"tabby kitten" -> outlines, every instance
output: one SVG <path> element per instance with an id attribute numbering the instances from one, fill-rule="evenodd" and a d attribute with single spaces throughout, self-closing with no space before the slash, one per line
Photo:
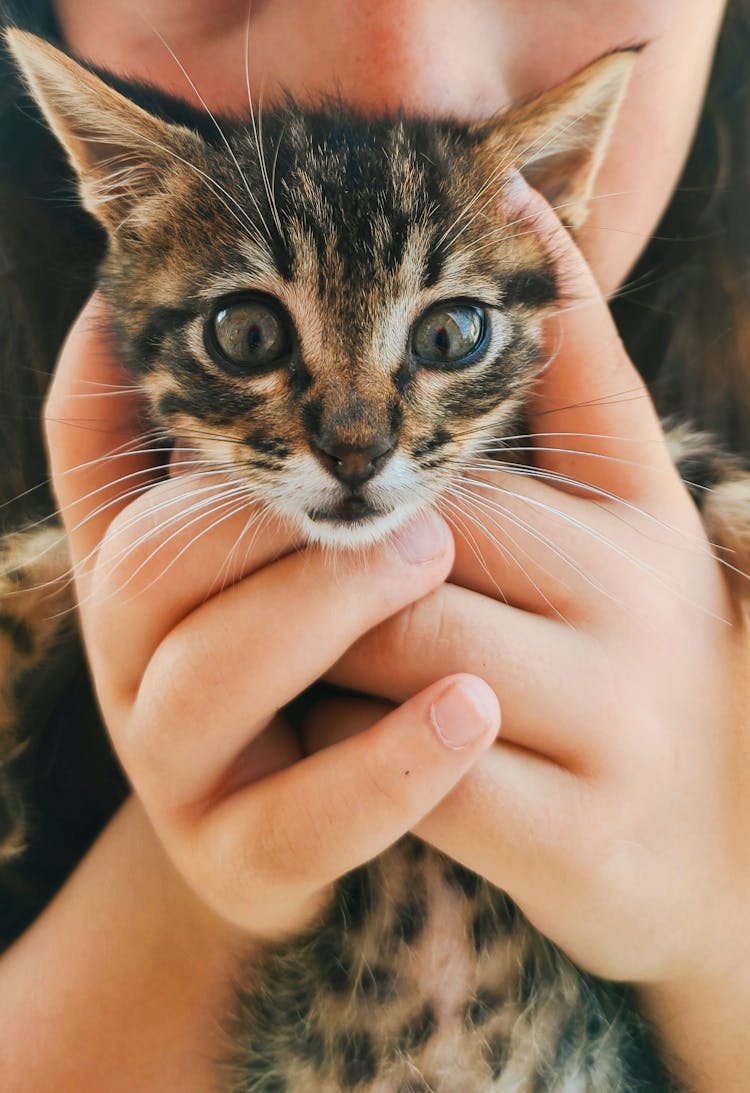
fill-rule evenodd
<path id="1" fill-rule="evenodd" d="M 347 548 L 373 542 L 444 493 L 491 438 L 523 434 L 525 402 L 543 356 L 542 322 L 560 296 L 554 263 L 535 234 L 512 222 L 499 199 L 517 169 L 551 199 L 571 231 L 580 227 L 637 51 L 620 51 L 601 59 L 560 87 L 490 123 L 472 124 L 400 117 L 369 121 L 337 102 L 306 110 L 292 102 L 264 116 L 262 130 L 242 119 L 214 119 L 158 94 L 95 74 L 31 35 L 10 31 L 8 40 L 32 92 L 78 173 L 83 204 L 108 231 L 109 246 L 98 283 L 111 308 L 115 335 L 160 437 L 182 439 L 316 542 Z M 382 1091 L 618 1093 L 672 1088 L 624 991 L 579 972 L 532 928 L 502 892 L 410 836 L 373 862 L 342 879 L 329 909 L 305 935 L 271 947 L 238 989 L 222 1088 L 238 1091 Z M 40 532 L 18 532 L 0 563 L 0 641 L 5 640 L 5 757 L 19 736 L 10 690 L 50 645 L 49 609 L 34 591 L 39 583 Z M 686 458 L 698 486 L 712 486 L 708 517 L 713 536 L 734 549 L 747 546 L 748 479 L 705 440 L 684 430 L 672 433 L 676 460 Z M 60 569 L 43 577 L 59 600 L 66 596 L 64 550 L 54 539 Z M 19 803 L 7 789 L 6 808 L 21 842 Z"/>

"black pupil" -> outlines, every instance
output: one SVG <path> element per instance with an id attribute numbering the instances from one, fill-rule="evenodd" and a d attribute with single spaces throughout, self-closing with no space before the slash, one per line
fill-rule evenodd
<path id="1" fill-rule="evenodd" d="M 434 337 L 434 344 L 439 354 L 445 356 L 449 353 L 451 346 L 450 336 L 446 328 L 444 326 L 436 330 Z"/>
<path id="2" fill-rule="evenodd" d="M 248 299 L 232 303 L 218 310 L 213 317 L 212 332 L 214 341 L 221 354 L 221 360 L 241 369 L 263 369 L 272 367 L 288 355 L 290 344 L 288 327 L 276 308 L 260 300 Z"/>
<path id="3" fill-rule="evenodd" d="M 416 357 L 426 365 L 438 365 L 468 363 L 475 359 L 476 350 L 481 346 L 485 338 L 486 322 L 484 309 L 478 306 L 457 303 L 437 305 L 424 314 L 413 329 L 412 348 Z"/>

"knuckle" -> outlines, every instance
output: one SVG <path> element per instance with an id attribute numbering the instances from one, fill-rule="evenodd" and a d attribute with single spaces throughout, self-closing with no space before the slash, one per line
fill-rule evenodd
<path id="1" fill-rule="evenodd" d="M 449 638 L 447 594 L 445 586 L 441 585 L 426 596 L 410 604 L 397 614 L 390 622 L 387 642 L 382 643 L 384 648 L 390 646 L 390 656 L 398 661 L 412 657 L 415 648 L 419 648 L 422 660 L 428 660 L 442 652 Z"/>

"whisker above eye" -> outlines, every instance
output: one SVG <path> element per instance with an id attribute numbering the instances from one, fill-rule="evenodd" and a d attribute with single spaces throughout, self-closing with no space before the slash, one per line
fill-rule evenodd
<path id="1" fill-rule="evenodd" d="M 257 200 L 242 169 L 235 153 L 223 129 L 180 60 L 161 34 L 143 13 L 141 16 L 178 66 L 184 77 L 204 109 L 218 133 L 235 167 L 247 193 L 255 208 L 266 233 L 270 238 L 270 232 Z"/>
<path id="2" fill-rule="evenodd" d="M 284 233 L 276 202 L 275 195 L 270 182 L 262 146 L 261 133 L 261 102 L 259 101 L 258 119 L 256 120 L 251 88 L 249 55 L 250 51 L 250 28 L 252 9 L 252 0 L 249 0 L 247 17 L 245 27 L 244 50 L 244 67 L 247 95 L 252 129 L 254 135 L 262 181 L 279 237 L 284 239 Z"/>

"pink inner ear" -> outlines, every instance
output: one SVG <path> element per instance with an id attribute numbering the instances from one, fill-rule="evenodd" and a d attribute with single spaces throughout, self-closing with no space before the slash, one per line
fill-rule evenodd
<path id="1" fill-rule="evenodd" d="M 530 185 L 540 191 L 554 209 L 559 212 L 560 219 L 577 227 L 581 226 L 587 214 L 587 206 L 594 177 L 592 166 L 592 156 L 586 152 L 575 150 L 554 155 L 531 164 L 522 170 Z"/>

